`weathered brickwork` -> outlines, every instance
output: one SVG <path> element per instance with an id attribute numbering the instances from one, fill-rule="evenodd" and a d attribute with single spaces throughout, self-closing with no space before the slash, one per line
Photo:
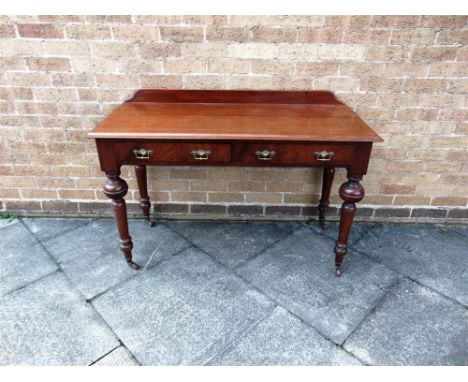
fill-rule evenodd
<path id="1" fill-rule="evenodd" d="M 244 89 L 330 89 L 356 111 L 386 140 L 375 146 L 368 174 L 362 182 L 367 192 L 359 211 L 361 218 L 467 219 L 468 187 L 468 16 L 0 16 L 0 210 L 36 214 L 97 215 L 111 212 L 102 190 L 104 178 L 99 169 L 94 142 L 84 138 L 87 132 L 139 88 Z M 150 196 L 156 203 L 155 211 L 165 216 L 275 217 L 304 218 L 314 214 L 320 191 L 321 172 L 313 169 L 210 168 L 163 167 L 149 169 Z M 127 197 L 130 213 L 137 211 L 136 181 L 130 168 L 123 168 L 123 173 L 131 188 Z M 337 189 L 344 179 L 344 171 L 338 169 L 331 202 L 338 207 Z"/>

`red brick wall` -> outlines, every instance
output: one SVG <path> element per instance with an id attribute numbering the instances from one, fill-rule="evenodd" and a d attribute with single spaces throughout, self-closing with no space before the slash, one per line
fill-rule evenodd
<path id="1" fill-rule="evenodd" d="M 93 142 L 85 139 L 86 133 L 138 88 L 301 89 L 330 89 L 359 113 L 386 141 L 375 146 L 369 171 L 363 182 L 367 194 L 360 210 L 363 217 L 409 217 L 466 218 L 468 195 L 468 63 L 468 17 L 463 16 L 0 16 L 0 206 L 2 210 L 39 214 L 97 214 L 109 209 L 101 191 L 103 180 Z M 224 216 L 244 214 L 270 216 L 310 216 L 319 197 L 321 173 L 313 169 L 174 168 L 150 168 L 149 174 L 152 199 L 158 201 L 156 212 Z M 123 170 L 131 188 L 127 200 L 137 200 L 136 183 L 129 168 Z M 338 170 L 331 202 L 338 203 L 337 188 L 344 178 L 344 171 Z"/>

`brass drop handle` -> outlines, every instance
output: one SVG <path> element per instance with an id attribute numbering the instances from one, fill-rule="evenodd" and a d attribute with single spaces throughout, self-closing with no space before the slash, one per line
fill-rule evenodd
<path id="1" fill-rule="evenodd" d="M 272 159 L 276 154 L 276 152 L 274 151 L 267 150 L 264 150 L 260 151 L 256 151 L 255 154 L 256 154 L 258 159 L 261 160 L 272 160 Z"/>
<path id="2" fill-rule="evenodd" d="M 322 150 L 324 151 L 316 152 L 315 151 L 314 155 L 318 161 L 330 161 L 335 154 L 333 151 L 328 151 Z"/>
<path id="3" fill-rule="evenodd" d="M 137 149 L 133 150 L 133 154 L 134 154 L 136 159 L 141 159 L 148 160 L 154 153 L 154 151 L 150 149 L 145 149 L 141 148 L 143 149 Z"/>
<path id="4" fill-rule="evenodd" d="M 199 160 L 208 160 L 209 156 L 210 154 L 211 156 L 211 151 L 207 150 L 199 149 L 200 150 L 195 150 L 191 151 L 191 153 L 194 157 L 194 159 Z"/>

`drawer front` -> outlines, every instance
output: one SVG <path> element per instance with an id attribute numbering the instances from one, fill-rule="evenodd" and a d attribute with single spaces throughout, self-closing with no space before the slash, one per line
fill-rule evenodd
<path id="1" fill-rule="evenodd" d="M 185 143 L 135 142 L 119 142 L 114 144 L 114 152 L 119 164 L 132 164 L 137 163 L 141 164 L 148 163 L 170 163 L 191 164 L 228 163 L 231 159 L 231 145 L 224 143 Z"/>
<path id="2" fill-rule="evenodd" d="M 235 157 L 233 161 L 252 166 L 265 165 L 279 165 L 294 166 L 292 165 L 322 166 L 328 163 L 333 164 L 348 164 L 352 162 L 353 152 L 354 146 L 347 144 L 316 144 L 296 144 L 257 143 L 253 144 L 238 144 L 235 149 Z"/>

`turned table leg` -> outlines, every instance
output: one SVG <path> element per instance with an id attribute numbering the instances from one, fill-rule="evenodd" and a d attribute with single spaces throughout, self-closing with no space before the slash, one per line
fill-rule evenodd
<path id="1" fill-rule="evenodd" d="M 335 170 L 334 168 L 329 168 L 325 167 L 323 171 L 323 177 L 322 192 L 318 207 L 319 213 L 319 223 L 322 229 L 326 228 L 325 220 L 329 205 L 329 201 L 330 193 L 334 176 Z"/>
<path id="2" fill-rule="evenodd" d="M 139 269 L 140 267 L 138 264 L 132 261 L 132 252 L 133 244 L 129 234 L 126 204 L 124 198 L 128 190 L 128 185 L 124 180 L 120 178 L 120 171 L 112 172 L 105 171 L 107 180 L 103 188 L 104 194 L 112 200 L 112 206 L 120 238 L 120 249 L 123 253 L 129 266 L 134 269 Z"/>
<path id="3" fill-rule="evenodd" d="M 142 209 L 145 220 L 147 224 L 151 226 L 153 225 L 150 219 L 150 213 L 151 205 L 147 189 L 147 179 L 146 166 L 142 165 L 135 166 L 135 171 L 138 184 L 139 191 L 140 197 L 140 208 Z"/>
<path id="4" fill-rule="evenodd" d="M 339 190 L 340 197 L 344 200 L 341 209 L 339 232 L 338 240 L 336 241 L 334 251 L 336 255 L 335 260 L 335 275 L 339 277 L 341 274 L 341 269 L 340 269 L 343 259 L 347 252 L 349 235 L 356 209 L 356 203 L 362 200 L 364 196 L 364 188 L 359 182 L 362 178 L 362 176 L 353 175 L 353 176 L 348 175 L 348 181 L 342 184 Z"/>

